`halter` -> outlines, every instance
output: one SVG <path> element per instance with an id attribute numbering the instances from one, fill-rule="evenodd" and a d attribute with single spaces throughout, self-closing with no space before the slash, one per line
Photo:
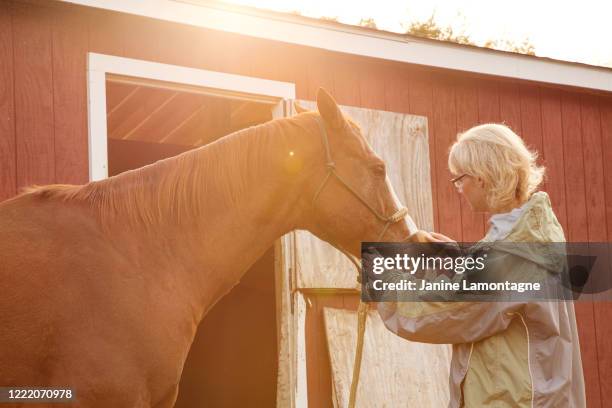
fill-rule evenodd
<path id="1" fill-rule="evenodd" d="M 406 218 L 409 225 L 409 232 L 416 231 L 416 225 L 409 215 L 406 207 L 399 208 L 395 213 L 388 217 L 381 214 L 373 207 L 353 188 L 337 173 L 335 164 L 331 155 L 326 127 L 323 124 L 320 116 L 316 116 L 315 118 L 321 132 L 322 139 L 325 155 L 327 173 L 314 195 L 312 203 L 314 205 L 322 191 L 331 177 L 335 177 L 348 191 L 370 210 L 371 213 L 379 220 L 385 223 L 383 228 L 376 241 L 380 241 L 383 237 L 390 225 Z M 360 300 L 358 310 L 357 342 L 349 398 L 349 408 L 355 408 L 357 389 L 359 380 L 363 351 L 364 336 L 367 317 L 369 309 L 368 304 Z M 356 268 L 360 277 L 361 275 L 361 266 L 356 258 L 338 245 L 336 246 L 353 264 Z M 413 235 L 411 234 L 403 241 L 406 241 Z"/>
<path id="2" fill-rule="evenodd" d="M 337 173 L 335 163 L 332 158 L 328 138 L 327 131 L 319 115 L 315 117 L 315 118 L 321 132 L 326 162 L 327 173 L 320 185 L 316 191 L 312 203 L 314 205 L 322 191 L 331 177 L 335 177 L 346 189 L 364 205 L 368 208 L 373 215 L 379 220 L 385 223 L 383 228 L 376 241 L 380 241 L 383 237 L 390 225 L 400 221 L 406 217 L 408 213 L 407 207 L 403 207 L 397 210 L 395 213 L 388 217 L 381 214 Z"/>

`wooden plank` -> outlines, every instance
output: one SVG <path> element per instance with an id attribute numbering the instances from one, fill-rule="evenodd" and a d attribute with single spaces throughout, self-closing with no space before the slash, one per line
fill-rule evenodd
<path id="1" fill-rule="evenodd" d="M 550 89 L 543 89 L 541 95 L 542 132 L 543 144 L 542 150 L 546 172 L 545 184 L 544 189 L 548 192 L 555 212 L 566 233 L 568 230 L 566 201 L 563 141 L 563 134 L 560 95 L 558 91 Z"/>
<path id="2" fill-rule="evenodd" d="M 318 360 L 321 352 L 318 342 L 320 331 L 318 327 L 319 314 L 317 296 L 311 295 L 306 295 L 306 302 L 307 306 L 305 327 L 306 339 L 306 356 L 307 378 L 308 402 L 311 407 L 322 406 L 326 406 L 321 403 L 325 397 L 322 393 L 319 385 L 321 376 L 325 374 L 324 362 Z"/>
<path id="3" fill-rule="evenodd" d="M 336 97 L 336 94 L 334 86 L 334 79 L 332 71 L 332 66 L 330 62 L 334 55 L 325 51 L 315 50 L 308 50 L 304 52 L 307 54 L 307 77 L 308 83 L 306 95 L 308 100 L 315 100 L 319 86 L 325 88 L 328 92 Z"/>
<path id="4" fill-rule="evenodd" d="M 290 232 L 279 239 L 275 244 L 275 273 L 276 303 L 278 358 L 278 370 L 276 406 L 280 407 L 295 408 L 295 398 L 296 364 L 295 353 L 296 331 L 293 316 L 293 287 L 292 278 L 295 272 L 293 254 L 294 233 Z"/>
<path id="5" fill-rule="evenodd" d="M 295 387 L 295 408 L 304 408 L 308 407 L 308 384 L 307 367 L 306 344 L 307 340 L 306 329 L 306 319 L 307 309 L 306 298 L 300 292 L 295 292 L 293 298 L 294 322 L 296 345 L 295 343 L 296 373 L 295 381 L 293 384 Z"/>
<path id="6" fill-rule="evenodd" d="M 205 98 L 201 95 L 186 93 L 179 93 L 171 102 L 164 106 L 160 105 L 160 109 L 152 114 L 152 116 L 138 129 L 134 133 L 130 138 L 133 140 L 146 140 L 159 142 L 204 103 Z"/>
<path id="7" fill-rule="evenodd" d="M 88 9 L 86 18 L 88 22 L 88 51 L 96 53 L 127 57 L 124 40 L 125 35 L 125 28 L 131 16 L 121 14 L 95 8 Z"/>
<path id="8" fill-rule="evenodd" d="M 268 41 L 257 38 L 249 38 L 249 55 L 244 57 L 249 58 L 249 62 L 251 67 L 251 74 L 256 77 L 268 79 L 273 79 L 278 78 L 280 66 L 283 65 L 283 57 L 279 57 L 279 50 L 281 47 L 287 45 L 274 41 Z M 275 61 L 275 64 L 270 64 L 270 61 Z"/>
<path id="9" fill-rule="evenodd" d="M 445 166 L 445 161 L 436 156 L 436 143 L 437 133 L 433 120 L 433 104 L 432 81 L 430 72 L 423 70 L 412 70 L 406 74 L 409 79 L 409 107 L 411 114 L 423 116 L 427 118 L 427 130 L 429 149 L 430 173 L 432 196 L 433 215 L 434 225 L 433 229 L 438 230 L 439 228 L 438 212 L 437 189 L 438 188 L 436 175 L 438 166 Z"/>
<path id="10" fill-rule="evenodd" d="M 334 89 L 333 93 L 334 97 L 338 103 L 347 106 L 362 106 L 359 85 L 362 74 L 361 69 L 361 64 L 356 62 L 353 57 L 335 54 L 333 58 L 331 67 L 333 77 Z"/>
<path id="11" fill-rule="evenodd" d="M 534 85 L 523 85 L 518 86 L 520 93 L 521 125 L 523 132 L 519 134 L 523 139 L 527 147 L 530 151 L 534 151 L 538 155 L 537 164 L 540 165 L 544 164 L 543 139 L 541 104 L 541 98 L 539 88 Z M 538 188 L 546 191 L 547 187 L 545 181 Z"/>
<path id="12" fill-rule="evenodd" d="M 575 303 L 575 311 L 578 329 L 583 367 L 587 404 L 588 407 L 606 407 L 602 404 L 601 397 L 601 385 L 599 369 L 598 350 L 594 313 L 594 303 L 589 301 L 581 301 Z M 604 382 L 608 380 L 604 379 Z"/>
<path id="13" fill-rule="evenodd" d="M 62 7 L 53 9 L 53 100 L 56 176 L 56 183 L 81 184 L 88 182 L 87 92 L 86 85 L 87 25 L 80 10 Z"/>
<path id="14" fill-rule="evenodd" d="M 357 311 L 361 300 L 361 293 L 346 293 L 342 295 L 343 303 L 343 309 L 353 311 Z M 373 307 L 372 305 L 369 306 Z"/>
<path id="15" fill-rule="evenodd" d="M 605 198 L 608 241 L 612 241 L 612 177 L 608 177 L 612 172 L 612 97 L 609 96 L 604 98 L 600 97 L 602 136 L 602 149 L 604 157 L 603 161 L 604 167 L 604 174 L 608 176 L 604 178 L 605 188 Z"/>
<path id="16" fill-rule="evenodd" d="M 542 132 L 540 96 L 538 87 L 533 85 L 520 85 L 521 120 L 522 132 L 520 135 L 523 139 L 530 150 L 534 150 L 539 153 L 542 151 Z"/>
<path id="17" fill-rule="evenodd" d="M 577 95 L 563 92 L 562 97 L 561 104 L 563 139 L 563 146 L 565 154 L 564 160 L 565 166 L 565 182 L 568 211 L 568 235 L 570 241 L 579 242 L 587 242 L 588 238 L 588 231 L 587 227 L 588 223 L 585 196 L 585 181 L 584 160 L 582 152 L 583 148 L 583 144 L 581 128 L 580 105 Z"/>
<path id="18" fill-rule="evenodd" d="M 612 302 L 604 301 L 594 303 L 594 317 L 597 339 L 597 349 L 601 405 L 605 407 L 612 405 L 612 384 L 609 380 L 612 376 Z M 599 108 L 600 117 L 601 147 L 603 180 L 603 200 L 601 204 L 604 208 L 605 227 L 607 237 L 603 241 L 612 241 L 612 177 L 608 176 L 612 173 L 612 99 L 600 97 L 596 101 Z M 600 234 L 602 228 L 598 227 L 596 231 Z M 591 103 L 595 103 L 594 98 L 589 98 Z M 588 233 L 591 233 L 591 226 Z"/>
<path id="19" fill-rule="evenodd" d="M 435 153 L 441 163 L 447 159 L 448 151 L 456 139 L 457 129 L 455 95 L 455 90 L 450 78 L 437 74 L 434 78 L 433 93 L 433 120 L 436 131 L 436 140 Z M 438 213 L 438 227 L 440 232 L 459 241 L 462 241 L 462 227 L 461 222 L 459 194 L 449 180 L 453 177 L 447 167 L 441 165 L 436 168 L 436 174 Z"/>
<path id="20" fill-rule="evenodd" d="M 479 123 L 496 123 L 500 122 L 500 106 L 498 82 L 484 79 L 478 81 L 478 85 L 477 89 L 478 95 Z"/>
<path id="21" fill-rule="evenodd" d="M 395 64 L 387 66 L 384 78 L 385 102 L 386 110 L 401 113 L 410 113 L 410 94 L 409 79 L 406 70 L 398 65 Z"/>
<path id="22" fill-rule="evenodd" d="M 612 375 L 612 326 L 610 322 L 612 322 L 612 302 L 607 301 L 603 302 L 597 302 L 593 304 L 594 308 L 594 319 L 597 336 L 597 345 L 598 367 L 600 392 L 599 396 L 602 407 L 608 407 L 612 405 L 612 382 L 609 380 Z M 590 402 L 598 397 L 591 397 L 592 392 L 587 392 L 587 398 L 588 406 L 595 406 Z"/>
<path id="23" fill-rule="evenodd" d="M 140 87 L 136 85 L 132 84 L 112 81 L 106 81 L 106 111 L 107 115 L 110 115 L 122 105 L 128 101 L 138 90 Z"/>
<path id="24" fill-rule="evenodd" d="M 155 118 L 159 117 L 165 111 L 174 103 L 180 92 L 173 92 L 168 94 L 162 102 L 145 116 L 130 129 L 127 133 L 123 135 L 123 139 L 129 139 L 134 140 L 138 138 L 148 140 L 148 134 L 145 130 L 155 124 Z"/>
<path id="25" fill-rule="evenodd" d="M 200 120 L 205 121 L 209 113 L 207 112 L 208 108 L 205 102 L 199 106 L 192 110 L 192 112 L 185 112 L 188 114 L 183 118 L 159 140 L 157 141 L 160 143 L 168 143 L 170 142 L 179 144 L 183 142 L 183 135 L 189 131 L 187 130 L 194 126 L 193 123 L 200 122 Z"/>
<path id="26" fill-rule="evenodd" d="M 484 79 L 479 81 L 478 82 L 478 86 L 479 122 L 480 124 L 487 123 L 496 123 L 500 122 L 500 107 L 499 96 L 498 81 Z M 485 213 L 483 216 L 483 229 L 488 232 L 489 226 L 488 220 L 491 214 Z"/>
<path id="27" fill-rule="evenodd" d="M 325 307 L 330 307 L 341 308 L 343 302 L 342 295 L 326 294 L 321 295 L 311 295 L 307 297 L 307 302 L 308 308 L 306 326 L 306 353 L 308 380 L 308 397 L 309 407 L 316 408 L 333 406 L 332 395 L 332 388 L 331 369 L 325 333 L 325 328 L 323 316 L 323 311 Z"/>
<path id="28" fill-rule="evenodd" d="M 477 85 L 474 80 L 459 80 L 457 84 L 455 92 L 456 111 L 457 119 L 457 132 L 463 132 L 469 129 L 478 123 L 478 100 Z M 472 210 L 466 199 L 460 194 L 460 199 L 462 240 L 466 242 L 474 242 L 479 240 L 484 236 L 485 232 L 484 228 L 485 222 L 483 215 Z"/>
<path id="29" fill-rule="evenodd" d="M 585 195 L 585 179 L 581 125 L 580 101 L 577 95 L 563 91 L 561 101 L 562 124 L 563 134 L 563 146 L 565 154 L 565 182 L 567 202 L 568 222 L 568 240 L 574 242 L 588 242 L 588 224 Z M 600 382 L 599 377 L 596 333 L 593 303 L 587 300 L 576 303 L 575 308 L 581 345 L 587 400 L 589 407 L 601 407 Z"/>
<path id="30" fill-rule="evenodd" d="M 197 146 L 205 145 L 217 139 L 230 133 L 231 101 L 227 99 L 212 99 L 204 105 L 204 109 L 199 111 L 199 113 L 177 131 L 172 137 L 182 144 Z"/>
<path id="31" fill-rule="evenodd" d="M 294 83 L 296 87 L 296 99 L 307 99 L 308 89 L 309 84 L 307 66 L 307 61 L 306 56 L 302 48 L 298 46 L 287 44 L 282 44 L 283 46 L 274 57 L 277 62 L 277 75 L 276 80 Z"/>
<path id="32" fill-rule="evenodd" d="M 16 180 L 16 156 L 15 123 L 14 88 L 13 31 L 11 3 L 5 2 L 0 2 L 0 202 L 15 195 L 17 191 Z"/>
<path id="33" fill-rule="evenodd" d="M 202 55 L 196 55 L 196 53 L 204 51 L 200 48 L 200 40 L 206 31 L 198 27 L 182 24 L 178 24 L 168 21 L 154 20 L 153 30 L 155 31 L 154 36 L 147 41 L 151 42 L 154 37 L 155 44 L 155 53 L 164 63 L 168 64 L 198 68 L 202 68 L 201 64 L 204 59 Z M 210 59 L 212 55 L 208 54 L 205 56 Z"/>
<path id="34" fill-rule="evenodd" d="M 500 113 L 500 121 L 512 129 L 517 135 L 522 135 L 521 112 L 521 101 L 520 86 L 514 82 L 501 82 L 499 85 Z"/>
<path id="35" fill-rule="evenodd" d="M 362 133 L 373 149 L 386 163 L 390 181 L 399 199 L 407 208 L 417 225 L 424 229 L 433 229 L 430 171 L 428 160 L 428 142 L 425 130 L 425 121 L 423 117 L 353 107 L 341 106 L 342 111 L 360 125 Z M 299 231 L 295 234 L 298 238 L 297 257 L 299 267 L 298 288 L 357 288 L 356 273 L 354 267 L 346 257 L 330 245 L 319 240 L 308 232 Z M 297 101 L 305 108 L 314 110 L 315 104 L 311 101 Z"/>
<path id="36" fill-rule="evenodd" d="M 14 48 L 15 69 L 14 73 L 15 87 L 15 119 L 16 141 L 17 185 L 19 188 L 35 184 L 49 184 L 55 182 L 55 156 L 54 133 L 52 54 L 52 40 L 51 19 L 45 8 L 23 4 L 15 4 L 13 18 L 14 40 L 19 46 Z"/>
<path id="37" fill-rule="evenodd" d="M 122 25 L 123 45 L 126 55 L 130 58 L 157 62 L 168 63 L 168 55 L 165 55 L 160 52 L 160 41 L 167 36 L 167 32 L 161 29 L 166 27 L 159 21 L 145 17 L 133 15 L 129 17 L 129 24 Z"/>
<path id="38" fill-rule="evenodd" d="M 588 225 L 588 238 L 589 242 L 605 242 L 607 239 L 607 232 L 605 202 L 604 176 L 603 161 L 603 154 L 601 134 L 601 120 L 598 102 L 595 96 L 582 95 L 581 102 L 582 146 L 584 160 L 586 205 Z"/>
<path id="39" fill-rule="evenodd" d="M 439 407 L 446 406 L 449 400 L 448 379 L 451 352 L 449 345 L 435 345 L 413 342 L 400 338 L 387 329 L 376 312 L 370 312 L 367 319 L 361 373 L 357 396 L 357 407 Z M 357 314 L 352 311 L 330 308 L 324 308 L 325 328 L 330 356 L 336 401 L 335 407 L 347 407 L 348 401 L 357 337 Z"/>
<path id="40" fill-rule="evenodd" d="M 142 87 L 128 100 L 119 108 L 108 115 L 108 138 L 122 139 L 127 135 L 140 123 L 144 120 L 162 104 L 166 100 L 174 93 L 169 90 L 154 88 Z"/>
<path id="41" fill-rule="evenodd" d="M 223 67 L 224 61 L 220 58 L 224 51 L 225 46 L 223 41 L 224 33 L 218 31 L 201 28 L 195 28 L 192 37 L 192 46 L 190 50 L 191 55 L 190 56 L 191 63 L 190 64 L 197 68 L 216 71 L 223 71 Z M 193 41 L 195 37 L 198 41 Z"/>
<path id="42" fill-rule="evenodd" d="M 215 59 L 219 59 L 220 65 L 220 70 L 227 73 L 250 76 L 252 72 L 251 64 L 249 58 L 244 56 L 249 55 L 249 38 L 238 34 L 228 33 L 220 33 L 222 34 L 219 54 L 213 56 Z"/>
<path id="43" fill-rule="evenodd" d="M 360 97 L 360 107 L 381 110 L 385 110 L 386 106 L 385 99 L 385 79 L 386 67 L 382 64 L 369 63 L 365 64 L 358 64 L 357 67 L 364 67 L 358 71 L 358 77 Z"/>

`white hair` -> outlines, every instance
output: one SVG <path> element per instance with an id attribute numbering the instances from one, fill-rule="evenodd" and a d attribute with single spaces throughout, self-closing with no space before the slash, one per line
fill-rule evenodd
<path id="1" fill-rule="evenodd" d="M 465 174 L 482 178 L 485 183 L 488 204 L 491 209 L 505 208 L 516 200 L 520 202 L 525 202 L 541 183 L 546 169 L 536 164 L 537 153 L 528 149 L 522 139 L 507 126 L 500 124 L 481 124 L 457 135 L 457 140 L 451 147 L 448 160 L 449 169 L 455 174 Z"/>

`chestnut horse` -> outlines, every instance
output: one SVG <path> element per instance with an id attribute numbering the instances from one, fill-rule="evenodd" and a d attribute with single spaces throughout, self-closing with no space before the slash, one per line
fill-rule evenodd
<path id="1" fill-rule="evenodd" d="M 410 233 L 406 220 L 387 225 L 370 208 L 387 216 L 398 212 L 399 205 L 385 175 L 385 163 L 377 157 L 353 123 L 344 118 L 335 101 L 322 89 L 317 94 L 318 111 L 275 120 L 231 134 L 210 144 L 142 168 L 81 186 L 57 185 L 34 188 L 0 205 L 0 286 L 0 386 L 71 387 L 76 393 L 76 407 L 172 407 L 177 396 L 180 375 L 199 322 L 215 303 L 230 290 L 253 263 L 282 235 L 295 229 L 304 229 L 359 257 L 360 241 L 375 240 L 386 225 L 384 240 L 404 240 Z M 343 178 L 330 177 L 330 169 Z"/>

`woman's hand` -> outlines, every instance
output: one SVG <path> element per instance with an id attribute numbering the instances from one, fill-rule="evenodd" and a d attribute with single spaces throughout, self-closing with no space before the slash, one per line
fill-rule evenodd
<path id="1" fill-rule="evenodd" d="M 422 243 L 433 242 L 438 242 L 455 243 L 456 241 L 451 238 L 439 233 L 434 232 L 430 232 L 422 230 L 419 230 L 413 234 L 410 238 L 409 242 L 418 242 Z"/>
<path id="2" fill-rule="evenodd" d="M 429 235 L 432 238 L 428 241 L 431 242 L 443 242 L 456 243 L 456 241 L 449 237 L 439 233 L 435 232 L 430 232 Z"/>

